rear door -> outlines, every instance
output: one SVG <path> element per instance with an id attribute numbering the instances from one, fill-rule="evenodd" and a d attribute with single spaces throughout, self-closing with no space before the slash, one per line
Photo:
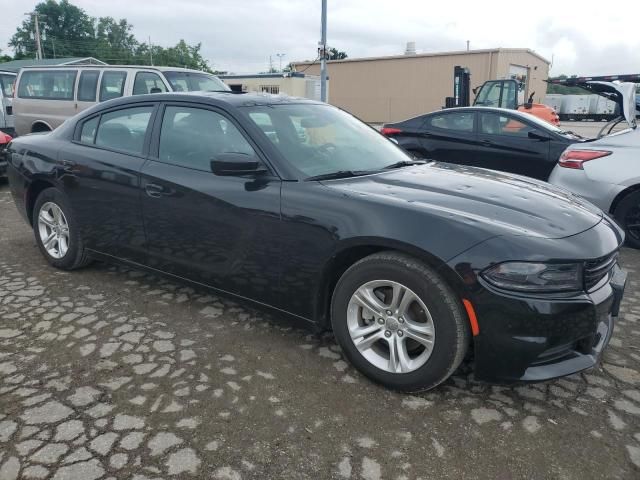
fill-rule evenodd
<path id="1" fill-rule="evenodd" d="M 147 155 L 151 128 L 156 108 L 155 103 L 143 103 L 117 108 L 89 118 L 78 124 L 73 141 L 59 155 L 59 161 L 66 170 L 63 180 L 74 209 L 83 228 L 82 235 L 87 247 L 105 254 L 143 264 L 146 259 L 146 249 L 140 201 L 140 171 Z"/>
<path id="2" fill-rule="evenodd" d="M 473 154 L 477 145 L 477 140 L 475 132 L 475 112 L 467 110 L 461 111 L 444 111 L 427 116 L 420 137 L 420 143 L 427 158 L 439 161 L 461 164 L 473 165 L 475 161 Z"/>
<path id="3" fill-rule="evenodd" d="M 477 152 L 478 166 L 491 169 L 523 175 L 544 180 L 547 179 L 557 159 L 550 159 L 549 152 L 551 136 L 538 127 L 510 114 L 501 112 L 480 112 L 478 114 L 479 120 L 478 137 L 479 147 Z"/>
<path id="4" fill-rule="evenodd" d="M 240 294 L 268 304 L 274 304 L 280 270 L 280 244 L 277 240 L 280 230 L 280 180 L 274 173 L 222 176 L 212 174 L 210 161 L 222 153 L 241 153 L 260 156 L 256 146 L 243 131 L 240 125 L 222 110 L 197 104 L 179 103 L 168 103 L 156 122 L 151 157 L 142 170 L 142 205 L 148 244 L 149 265 L 157 269 L 230 292 Z"/>

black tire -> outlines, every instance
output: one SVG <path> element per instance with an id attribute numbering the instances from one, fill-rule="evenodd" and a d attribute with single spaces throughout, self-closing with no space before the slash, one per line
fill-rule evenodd
<path id="1" fill-rule="evenodd" d="M 37 244 L 43 255 L 50 264 L 55 267 L 64 270 L 74 270 L 85 266 L 91 262 L 88 256 L 81 237 L 79 233 L 80 229 L 66 196 L 59 190 L 55 188 L 47 188 L 40 193 L 35 202 L 33 213 L 33 228 Z M 69 230 L 69 235 L 68 248 L 65 254 L 60 258 L 56 258 L 48 253 L 44 245 L 39 232 L 39 225 L 38 220 L 42 207 L 48 203 L 53 203 L 61 209 L 67 222 Z"/>
<path id="2" fill-rule="evenodd" d="M 613 214 L 615 219 L 624 230 L 626 235 L 625 242 L 626 245 L 636 249 L 640 249 L 640 228 L 632 230 L 628 228 L 628 224 L 636 224 L 640 223 L 640 191 L 635 191 L 625 196 L 617 205 Z"/>
<path id="3" fill-rule="evenodd" d="M 460 301 L 443 278 L 427 265 L 407 255 L 395 252 L 381 252 L 364 258 L 349 268 L 338 281 L 332 298 L 331 311 L 332 325 L 335 337 L 349 361 L 361 372 L 374 381 L 392 389 L 405 392 L 416 392 L 432 389 L 447 379 L 459 366 L 466 354 L 470 341 L 470 329 Z M 347 321 L 347 311 L 351 297 L 358 288 L 368 282 L 382 279 L 402 284 L 414 292 L 424 304 L 430 312 L 436 334 L 431 354 L 423 365 L 407 373 L 395 373 L 378 368 L 361 354 L 351 338 Z"/>

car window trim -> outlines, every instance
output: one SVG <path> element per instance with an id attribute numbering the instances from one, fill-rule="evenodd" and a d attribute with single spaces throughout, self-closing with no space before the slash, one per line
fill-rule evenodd
<path id="1" fill-rule="evenodd" d="M 511 120 L 519 122 L 532 129 L 537 131 L 542 129 L 542 127 L 517 116 L 511 115 L 507 112 L 487 111 L 489 112 L 479 112 L 478 119 L 478 133 L 482 135 L 486 135 L 506 137 L 511 138 L 526 138 L 526 136 L 520 136 L 511 134 L 499 133 L 488 133 L 482 131 L 482 122 L 481 115 L 486 114 L 493 114 L 499 116 L 503 116 Z M 551 135 L 555 133 L 555 132 L 549 131 L 543 132 Z"/>
<path id="2" fill-rule="evenodd" d="M 155 125 L 155 121 L 159 108 L 159 102 L 148 102 L 121 105 L 100 111 L 79 120 L 76 124 L 71 142 L 77 145 L 106 151 L 121 154 L 133 156 L 138 158 L 149 159 L 149 150 L 152 130 Z M 144 107 L 148 107 L 152 107 L 151 116 L 148 125 L 143 144 L 143 151 L 139 154 L 125 150 L 117 149 L 95 144 L 95 137 L 101 124 L 103 115 L 121 110 Z M 84 124 L 95 117 L 99 117 L 99 119 L 94 136 L 94 143 L 90 144 L 82 142 L 80 140 L 81 131 Z"/>
<path id="3" fill-rule="evenodd" d="M 237 119 L 227 111 L 217 106 L 186 101 L 165 101 L 160 103 L 157 112 L 153 133 L 150 139 L 151 144 L 149 150 L 148 159 L 160 163 L 177 167 L 186 168 L 194 171 L 203 172 L 203 170 L 196 169 L 163 161 L 159 159 L 159 143 L 163 119 L 167 107 L 197 108 L 211 111 L 220 115 L 235 126 L 243 137 L 254 150 L 259 159 L 268 170 L 270 175 L 281 178 L 258 144 L 250 137 L 248 133 Z"/>
<path id="4" fill-rule="evenodd" d="M 35 69 L 25 69 L 20 75 L 20 83 L 16 82 L 15 91 L 16 89 L 16 98 L 23 100 L 47 100 L 66 101 L 75 102 L 75 97 L 76 85 L 78 81 L 79 74 L 79 69 L 69 68 L 71 69 L 53 69 L 49 70 Z M 19 87 L 23 79 L 24 73 L 32 73 L 34 72 L 65 72 L 69 73 L 73 72 L 75 74 L 72 86 L 72 94 L 71 98 L 49 97 L 29 97 L 21 96 L 19 92 Z"/>

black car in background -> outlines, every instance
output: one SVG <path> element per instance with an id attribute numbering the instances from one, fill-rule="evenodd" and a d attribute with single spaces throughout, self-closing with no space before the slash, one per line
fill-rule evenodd
<path id="1" fill-rule="evenodd" d="M 145 269 L 306 320 L 323 329 L 332 329 L 347 358 L 365 375 L 391 388 L 411 392 L 435 387 L 453 373 L 471 347 L 475 352 L 475 377 L 493 382 L 540 381 L 595 366 L 610 338 L 626 278 L 616 259 L 624 234 L 597 208 L 549 184 L 482 169 L 435 162 L 418 162 L 373 129 L 335 107 L 308 100 L 229 93 L 143 95 L 104 102 L 78 115 L 50 134 L 19 137 L 9 145 L 8 177 L 16 206 L 33 229 L 42 254 L 52 266 L 71 271 L 97 258 Z"/>
<path id="2" fill-rule="evenodd" d="M 395 140 L 415 157 L 491 169 L 518 174 L 546 181 L 565 148 L 570 144 L 584 140 L 579 136 L 562 130 L 531 115 L 512 110 L 486 107 L 469 107 L 441 110 L 400 122 L 385 124 L 382 129 L 383 134 Z"/>

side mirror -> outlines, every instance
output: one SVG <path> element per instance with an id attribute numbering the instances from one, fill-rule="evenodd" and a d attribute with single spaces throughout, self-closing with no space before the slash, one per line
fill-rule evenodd
<path id="1" fill-rule="evenodd" d="M 259 174 L 268 171 L 256 156 L 242 153 L 221 153 L 210 162 L 212 172 L 217 175 L 222 176 L 240 176 L 250 174 Z"/>
<path id="2" fill-rule="evenodd" d="M 551 139 L 547 134 L 539 132 L 540 131 L 529 131 L 528 134 L 528 138 L 530 139 L 542 141 L 548 141 Z"/>

